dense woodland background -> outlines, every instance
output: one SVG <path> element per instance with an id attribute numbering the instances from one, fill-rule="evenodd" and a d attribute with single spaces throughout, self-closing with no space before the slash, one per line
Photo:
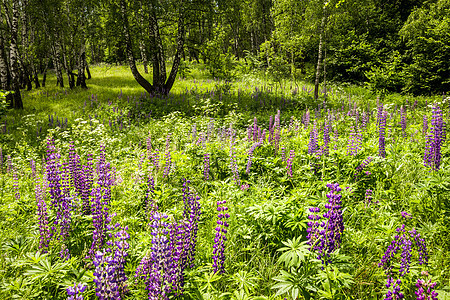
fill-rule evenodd
<path id="1" fill-rule="evenodd" d="M 377 93 L 398 92 L 418 95 L 441 94 L 449 90 L 450 82 L 450 0 L 398 0 L 394 1 L 372 0 L 293 0 L 216 0 L 138 1 L 116 0 L 87 1 L 81 0 L 2 0 L 0 19 L 0 69 L 1 89 L 16 92 L 9 95 L 8 102 L 11 107 L 23 108 L 20 91 L 46 85 L 46 74 L 51 71 L 56 73 L 58 85 L 72 88 L 76 86 L 87 87 L 85 78 L 90 78 L 89 65 L 103 63 L 129 64 L 136 80 L 150 93 L 168 94 L 178 73 L 184 76 L 186 69 L 185 60 L 206 64 L 211 75 L 217 78 L 230 79 L 239 75 L 257 71 L 279 82 L 286 78 L 315 81 L 315 95 L 317 99 L 319 83 L 325 85 L 327 81 L 366 84 Z M 136 67 L 137 62 L 142 63 L 146 74 L 142 76 Z"/>

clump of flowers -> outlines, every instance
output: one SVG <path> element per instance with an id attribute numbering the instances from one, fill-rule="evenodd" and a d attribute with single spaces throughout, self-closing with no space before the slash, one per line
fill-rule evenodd
<path id="1" fill-rule="evenodd" d="M 254 152 L 256 148 L 262 145 L 262 142 L 258 142 L 253 145 L 252 146 L 248 152 L 248 159 L 246 169 L 246 173 L 247 175 L 250 171 L 250 169 L 252 162 L 253 156 L 253 152 Z"/>
<path id="2" fill-rule="evenodd" d="M 432 124 L 431 131 L 426 138 L 426 144 L 424 158 L 424 165 L 434 171 L 439 170 L 441 161 L 441 147 L 445 141 L 444 124 L 442 115 L 442 111 L 439 106 L 435 105 L 433 108 L 433 112 L 431 124 Z"/>
<path id="3" fill-rule="evenodd" d="M 316 123 L 314 123 L 313 128 L 310 132 L 310 137 L 308 145 L 308 154 L 314 154 L 318 149 L 318 134 L 316 126 Z"/>
<path id="4" fill-rule="evenodd" d="M 218 201 L 217 204 L 218 217 L 215 237 L 214 241 L 213 252 L 213 262 L 214 272 L 224 273 L 225 271 L 224 267 L 225 257 L 224 253 L 225 249 L 225 243 L 227 239 L 226 237 L 227 229 L 229 225 L 226 220 L 229 218 L 228 207 L 224 205 L 226 204 L 226 200 Z"/>
<path id="5" fill-rule="evenodd" d="M 362 135 L 356 124 L 355 125 L 351 127 L 350 136 L 349 140 L 348 141 L 347 151 L 347 155 L 351 155 L 355 156 L 362 148 Z"/>
<path id="6" fill-rule="evenodd" d="M 318 257 L 325 265 L 330 262 L 329 255 L 339 248 L 341 244 L 341 236 L 344 230 L 344 226 L 341 205 L 341 199 L 343 197 L 339 193 L 341 190 L 338 183 L 331 183 L 326 185 L 331 191 L 327 194 L 328 202 L 324 207 L 328 210 L 321 216 L 319 215 L 320 209 L 319 207 L 313 207 L 308 210 L 313 213 L 307 217 L 309 218 L 307 233 L 308 231 L 308 243 L 310 246 L 310 250 L 318 252 Z"/>
<path id="7" fill-rule="evenodd" d="M 82 294 L 86 289 L 87 287 L 88 286 L 81 283 L 73 284 L 75 285 L 66 289 L 68 297 L 67 300 L 82 300 L 84 299 Z"/>
<path id="8" fill-rule="evenodd" d="M 379 127 L 379 156 L 385 158 L 386 156 L 385 145 L 386 127 L 387 113 L 386 111 L 382 111 L 380 116 L 378 125 Z"/>
<path id="9" fill-rule="evenodd" d="M 290 154 L 288 159 L 287 160 L 287 165 L 286 167 L 288 176 L 291 177 L 293 176 L 292 169 L 292 164 L 295 157 L 295 153 L 294 150 L 290 150 Z"/>
<path id="10" fill-rule="evenodd" d="M 418 289 L 415 293 L 417 297 L 417 300 L 437 300 L 438 298 L 438 293 L 433 289 L 435 288 L 437 284 L 436 282 L 432 282 L 431 279 L 425 280 L 427 279 L 418 279 L 416 285 Z M 427 277 L 429 276 L 428 272 L 422 270 L 421 275 Z"/>
<path id="11" fill-rule="evenodd" d="M 355 180 L 359 179 L 359 177 L 363 170 L 373 161 L 373 157 L 369 156 L 355 169 L 355 173 L 354 176 Z"/>
<path id="12" fill-rule="evenodd" d="M 401 292 L 401 281 L 404 276 L 410 272 L 410 268 L 413 250 L 417 253 L 419 265 L 426 265 L 428 262 L 428 255 L 425 241 L 415 229 L 407 231 L 405 223 L 396 229 L 396 234 L 384 254 L 379 264 L 378 265 L 383 268 L 387 277 L 387 281 L 386 288 L 393 288 L 387 292 L 385 299 L 399 299 L 403 298 L 403 294 Z M 413 216 L 405 212 L 400 213 L 404 219 L 409 219 Z M 400 266 L 398 270 L 394 269 L 394 263 L 400 258 Z"/>

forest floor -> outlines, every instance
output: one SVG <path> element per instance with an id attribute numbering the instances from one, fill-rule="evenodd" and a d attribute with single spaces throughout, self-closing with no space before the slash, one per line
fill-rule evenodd
<path id="1" fill-rule="evenodd" d="M 231 81 L 210 79 L 202 66 L 192 66 L 186 78 L 177 80 L 169 97 L 151 97 L 135 82 L 127 66 L 93 66 L 87 90 L 57 88 L 54 76 L 48 76 L 47 87 L 23 93 L 25 110 L 8 112 L 1 120 L 0 227 L 0 299 L 67 299 L 66 288 L 80 283 L 88 287 L 82 293 L 85 299 L 95 299 L 95 293 L 104 293 L 100 286 L 117 287 L 123 299 L 144 299 L 154 295 L 192 299 L 379 299 L 385 295 L 402 293 L 406 299 L 416 299 L 418 295 L 431 296 L 431 290 L 437 291 L 439 299 L 450 299 L 450 156 L 445 126 L 449 119 L 449 100 L 438 97 L 412 97 L 394 94 L 379 98 L 364 87 L 331 85 L 314 101 L 312 84 L 285 80 L 280 84 L 256 75 L 246 75 Z M 115 268 L 108 276 L 101 272 Z"/>

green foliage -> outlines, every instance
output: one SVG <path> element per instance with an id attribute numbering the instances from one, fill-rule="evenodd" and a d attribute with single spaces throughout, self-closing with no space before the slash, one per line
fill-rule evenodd
<path id="1" fill-rule="evenodd" d="M 417 94 L 426 94 L 447 92 L 450 88 L 450 76 L 447 75 L 450 68 L 450 37 L 448 33 L 450 30 L 450 2 L 447 0 L 440 0 L 435 3 L 430 2 L 412 12 L 407 21 L 403 26 L 400 32 L 408 47 L 407 57 L 409 62 L 405 70 L 405 78 L 406 82 L 404 88 L 406 92 Z"/>

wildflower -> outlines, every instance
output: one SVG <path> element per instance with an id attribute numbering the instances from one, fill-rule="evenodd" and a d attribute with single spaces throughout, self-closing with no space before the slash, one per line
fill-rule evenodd
<path id="1" fill-rule="evenodd" d="M 260 142 L 258 142 L 253 145 L 252 146 L 248 152 L 248 159 L 246 169 L 246 174 L 249 174 L 250 168 L 252 163 L 253 155 L 254 150 L 258 147 L 262 145 L 262 143 Z"/>
<path id="2" fill-rule="evenodd" d="M 444 141 L 445 141 L 444 124 L 442 116 L 442 111 L 439 106 L 435 105 L 433 108 L 433 112 L 431 124 L 432 124 L 431 131 L 427 136 L 426 140 L 426 144 L 424 158 L 424 165 L 431 168 L 431 170 L 439 170 L 441 161 L 441 147 Z"/>
<path id="3" fill-rule="evenodd" d="M 292 167 L 293 159 L 295 158 L 295 154 L 294 150 L 290 150 L 290 155 L 288 159 L 287 160 L 287 165 L 286 167 L 288 176 L 292 177 L 293 173 L 292 175 Z"/>
<path id="4" fill-rule="evenodd" d="M 226 204 L 226 200 L 216 202 L 217 206 L 218 216 L 217 225 L 215 229 L 216 232 L 214 241 L 213 252 L 213 262 L 214 272 L 225 273 L 224 265 L 225 257 L 224 253 L 225 249 L 225 243 L 227 239 L 226 236 L 228 226 L 229 226 L 226 220 L 229 218 L 228 207 L 224 205 Z"/>
<path id="5" fill-rule="evenodd" d="M 315 121 L 313 127 L 313 128 L 310 132 L 310 138 L 308 146 L 308 154 L 314 154 L 318 149 L 318 142 L 317 144 L 318 135 Z"/>
<path id="6" fill-rule="evenodd" d="M 387 113 L 386 111 L 382 111 L 380 117 L 378 127 L 379 125 L 379 156 L 384 158 L 386 157 L 385 144 L 386 125 Z"/>
<path id="7" fill-rule="evenodd" d="M 87 287 L 88 286 L 81 283 L 77 284 L 74 284 L 74 286 L 68 287 L 66 290 L 69 297 L 68 296 L 67 300 L 82 300 L 84 299 L 82 294 L 86 289 Z"/>

